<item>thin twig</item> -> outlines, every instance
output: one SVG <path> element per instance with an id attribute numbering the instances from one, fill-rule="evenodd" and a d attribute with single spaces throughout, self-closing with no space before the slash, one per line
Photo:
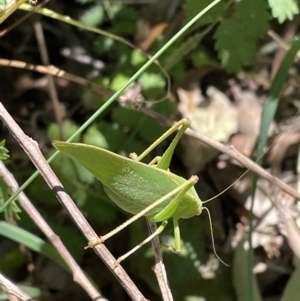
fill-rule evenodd
<path id="1" fill-rule="evenodd" d="M 62 185 L 43 156 L 38 146 L 37 142 L 26 135 L 6 110 L 2 103 L 0 103 L 0 118 L 5 124 L 20 145 L 36 167 L 50 188 L 64 207 L 82 233 L 88 241 L 93 241 L 99 238 L 87 221 L 68 194 L 65 191 Z M 132 299 L 138 301 L 147 300 L 142 294 L 121 266 L 115 267 L 114 264 L 116 260 L 111 254 L 105 246 L 102 244 L 94 247 L 93 249 L 98 256 L 100 257 L 117 279 Z"/>
<path id="2" fill-rule="evenodd" d="M 64 78 L 72 82 L 76 83 L 80 85 L 88 88 L 93 92 L 103 95 L 107 96 L 111 96 L 112 92 L 94 83 L 83 78 L 67 72 L 52 65 L 47 66 L 30 64 L 22 61 L 12 60 L 0 58 L 0 65 L 3 66 L 17 68 L 30 70 L 44 74 L 48 74 L 53 76 L 60 77 Z"/>
<path id="3" fill-rule="evenodd" d="M 0 273 L 0 284 L 5 292 L 9 295 L 11 295 L 15 296 L 19 299 L 29 301 L 34 301 L 37 299 L 33 299 L 19 288 L 9 280 Z"/>
<path id="4" fill-rule="evenodd" d="M 153 268 L 153 270 L 156 276 L 162 295 L 164 301 L 172 301 L 174 300 L 169 285 L 166 271 L 162 255 L 160 241 L 159 242 L 159 237 L 157 234 L 151 241 L 155 256 L 155 264 Z M 151 222 L 148 218 L 146 218 L 148 230 L 149 230 L 150 235 L 155 232 L 157 228 L 156 224 Z"/>
<path id="5" fill-rule="evenodd" d="M 44 219 L 36 209 L 24 193 L 25 192 L 21 192 L 18 196 L 18 201 L 22 208 L 42 231 L 53 245 L 64 260 L 72 272 L 74 281 L 78 283 L 88 294 L 93 300 L 106 300 L 101 296 L 97 290 L 91 283 L 86 276 L 64 245 L 59 237 L 53 231 Z M 13 191 L 16 191 L 19 187 L 14 177 L 7 169 L 2 161 L 0 161 L 0 175 L 3 176 L 4 181 L 11 187 Z"/>
<path id="6" fill-rule="evenodd" d="M 55 83 L 52 75 L 47 74 L 48 92 L 51 100 L 54 113 L 57 123 L 59 127 L 60 137 L 63 141 L 64 139 L 63 126 L 63 119 L 60 101 L 59 100 Z M 35 22 L 34 25 L 34 29 L 42 62 L 47 67 L 50 63 L 46 43 L 42 26 L 41 22 Z"/>
<path id="7" fill-rule="evenodd" d="M 268 30 L 267 34 L 276 42 L 278 43 L 279 47 L 287 51 L 291 48 L 290 44 L 288 43 L 284 40 L 273 30 Z M 300 51 L 297 52 L 297 57 L 300 58 Z"/>

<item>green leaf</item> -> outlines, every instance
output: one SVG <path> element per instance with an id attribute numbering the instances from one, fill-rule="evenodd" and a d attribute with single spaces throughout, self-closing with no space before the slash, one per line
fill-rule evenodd
<path id="1" fill-rule="evenodd" d="M 132 150 L 134 152 L 139 153 L 145 149 L 145 145 L 150 144 L 160 136 L 165 130 L 153 119 L 142 114 L 141 112 L 130 110 L 125 109 L 121 107 L 117 107 L 113 112 L 113 117 L 121 126 L 125 126 L 130 127 L 141 135 L 143 142 L 146 142 L 146 144 L 144 143 Z"/>
<path id="2" fill-rule="evenodd" d="M 158 98 L 162 96 L 164 92 L 163 91 L 164 86 L 165 88 L 166 81 L 165 83 L 165 78 L 160 74 L 155 73 L 151 73 L 145 72 L 138 80 L 142 87 L 143 94 L 148 98 L 148 97 L 152 99 Z"/>
<path id="3" fill-rule="evenodd" d="M 132 151 L 138 152 L 144 149 L 144 145 L 140 143 L 137 139 L 135 139 L 126 133 L 121 129 L 117 123 L 109 123 L 102 121 L 97 126 L 92 126 L 91 130 L 89 129 L 83 137 L 83 143 L 95 145 L 126 156 Z M 131 115 L 126 115 L 128 116 L 124 118 L 131 118 Z"/>
<path id="4" fill-rule="evenodd" d="M 200 32 L 201 33 L 197 33 L 190 37 L 185 41 L 181 42 L 179 46 L 178 47 L 174 47 L 172 48 L 172 52 L 167 56 L 163 64 L 164 67 L 168 70 L 169 70 L 176 64 L 181 62 L 182 58 L 188 54 L 194 49 L 198 46 L 204 35 Z"/>
<path id="5" fill-rule="evenodd" d="M 5 201 L 11 196 L 12 192 L 11 187 L 7 185 L 3 178 L 4 177 L 0 177 L 0 207 L 4 205 Z M 16 220 L 19 220 L 20 218 L 18 214 L 19 212 L 20 214 L 21 210 L 17 205 L 15 201 L 12 201 L 4 210 L 4 215 L 6 220 L 7 220 L 11 217 L 12 217 Z"/>
<path id="6" fill-rule="evenodd" d="M 109 149 L 109 146 L 106 138 L 96 125 L 95 124 L 91 126 L 90 126 L 84 135 L 84 143 L 89 144 L 90 144 L 107 149 Z"/>
<path id="7" fill-rule="evenodd" d="M 85 11 L 85 13 L 80 17 L 80 21 L 85 24 L 89 26 L 96 26 L 102 23 L 104 15 L 103 7 L 99 5 L 96 5 Z"/>
<path id="8" fill-rule="evenodd" d="M 132 51 L 131 58 L 131 64 L 134 66 L 141 65 L 139 64 L 145 63 L 145 62 L 147 59 L 143 53 L 139 50 L 136 49 Z"/>
<path id="9" fill-rule="evenodd" d="M 191 57 L 192 62 L 195 67 L 202 67 L 209 64 L 209 58 L 205 52 L 203 51 L 197 51 L 197 52 L 192 54 Z"/>
<path id="10" fill-rule="evenodd" d="M 65 269 L 69 270 L 65 263 L 56 250 L 52 245 L 44 241 L 38 237 L 23 229 L 17 226 L 8 223 L 0 220 L 0 235 L 1 235 L 14 241 L 25 245 L 30 249 L 46 256 L 57 263 Z"/>
<path id="11" fill-rule="evenodd" d="M 278 19 L 279 23 L 282 23 L 287 20 L 287 19 L 292 20 L 295 15 L 299 13 L 299 10 L 298 5 L 296 0 L 268 0 L 270 6 L 272 11 L 272 15 L 273 17 Z"/>
<path id="12" fill-rule="evenodd" d="M 236 4 L 236 9 L 234 14 L 228 19 L 224 19 L 219 26 L 214 36 L 216 40 L 215 47 L 218 52 L 218 56 L 221 61 L 223 67 L 224 67 L 230 72 L 236 72 L 243 66 L 251 64 L 254 58 L 256 45 L 257 40 L 267 31 L 269 27 L 268 25 L 269 15 L 267 11 L 267 5 L 265 1 L 257 0 L 242 0 Z"/>
<path id="13" fill-rule="evenodd" d="M 294 272 L 290 278 L 286 286 L 282 297 L 280 301 L 298 301 L 299 299 L 299 293 L 300 273 L 300 260 L 296 257 L 295 256 L 294 261 L 296 268 Z"/>
<path id="14" fill-rule="evenodd" d="M 8 151 L 4 146 L 5 144 L 5 140 L 2 140 L 0 143 L 0 160 L 7 160 L 5 159 L 9 158 Z"/>
<path id="15" fill-rule="evenodd" d="M 248 254 L 249 250 L 245 250 L 244 243 L 246 242 L 241 241 L 235 250 L 234 258 L 233 263 L 233 283 L 235 288 L 237 299 L 239 301 L 244 301 L 248 300 L 257 301 L 262 301 L 256 279 L 252 272 L 251 275 L 253 276 L 252 281 L 253 287 L 251 288 L 248 287 L 249 281 L 247 272 L 248 266 Z M 252 293 L 252 297 L 247 295 L 250 289 Z"/>
<path id="16" fill-rule="evenodd" d="M 125 74 L 120 72 L 121 73 L 116 74 L 112 80 L 110 87 L 113 91 L 117 91 L 121 87 L 128 81 L 129 77 L 129 76 Z"/>
<path id="17" fill-rule="evenodd" d="M 78 126 L 77 126 L 69 121 L 65 121 L 63 124 L 63 126 L 62 131 L 65 139 L 67 139 L 71 136 L 78 130 Z M 58 124 L 56 123 L 51 123 L 48 127 L 47 132 L 49 139 L 54 140 L 61 139 L 60 129 Z M 72 141 L 78 141 L 78 137 L 77 137 Z"/>

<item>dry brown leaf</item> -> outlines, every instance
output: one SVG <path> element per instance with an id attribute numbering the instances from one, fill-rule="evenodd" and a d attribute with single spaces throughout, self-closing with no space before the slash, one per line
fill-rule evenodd
<path id="1" fill-rule="evenodd" d="M 178 109 L 183 116 L 191 119 L 191 127 L 196 130 L 209 137 L 218 141 L 227 142 L 232 134 L 236 133 L 238 129 L 238 121 L 237 110 L 231 103 L 227 96 L 211 86 L 207 90 L 208 99 L 204 99 L 200 92 L 199 87 L 191 91 L 187 91 L 180 88 L 177 90 L 180 103 Z M 217 151 L 200 142 L 186 136 L 183 140 L 185 150 L 185 154 L 183 157 L 183 162 L 192 174 L 199 172 L 207 162 L 211 160 L 217 153 Z"/>

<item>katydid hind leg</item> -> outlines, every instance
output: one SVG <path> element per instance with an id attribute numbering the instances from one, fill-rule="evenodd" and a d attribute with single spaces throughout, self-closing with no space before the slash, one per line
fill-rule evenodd
<path id="1" fill-rule="evenodd" d="M 157 228 L 155 232 L 154 232 L 144 240 L 141 242 L 136 246 L 126 253 L 118 258 L 115 263 L 115 266 L 119 265 L 121 261 L 122 261 L 128 257 L 136 251 L 141 247 L 149 242 L 156 236 L 162 233 L 162 232 L 165 228 L 168 222 L 169 221 L 163 221 L 161 225 Z"/>

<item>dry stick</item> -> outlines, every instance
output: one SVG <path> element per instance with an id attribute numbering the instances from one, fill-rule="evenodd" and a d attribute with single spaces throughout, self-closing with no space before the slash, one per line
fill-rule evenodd
<path id="1" fill-rule="evenodd" d="M 57 123 L 59 126 L 60 137 L 63 141 L 64 139 L 63 128 L 63 118 L 60 106 L 60 102 L 58 96 L 57 91 L 54 80 L 52 75 L 47 74 L 48 91 L 52 104 L 53 110 L 54 108 L 54 113 Z M 49 57 L 46 45 L 46 43 L 42 26 L 41 22 L 35 22 L 34 25 L 34 29 L 42 61 L 45 66 L 49 65 Z"/>
<path id="2" fill-rule="evenodd" d="M 18 298 L 19 299 L 29 301 L 35 301 L 35 299 L 33 299 L 19 288 L 9 280 L 0 273 L 0 285 L 1 285 L 3 289 L 8 295 L 12 295 Z"/>
<path id="3" fill-rule="evenodd" d="M 155 236 L 151 241 L 155 256 L 155 264 L 153 268 L 153 270 L 156 276 L 162 295 L 164 301 L 172 301 L 174 300 L 169 285 L 166 271 L 165 266 L 163 262 L 163 260 L 159 238 L 159 236 Z M 147 217 L 146 219 L 148 230 L 150 235 L 155 232 L 157 228 L 156 223 L 152 223 Z"/>
<path id="4" fill-rule="evenodd" d="M 268 30 L 267 34 L 276 42 L 278 43 L 279 47 L 283 49 L 284 50 L 288 51 L 290 48 L 290 44 L 288 43 L 278 35 L 275 31 L 271 30 Z M 297 57 L 300 58 L 300 51 L 297 52 Z"/>
<path id="5" fill-rule="evenodd" d="M 20 145 L 36 167 L 50 188 L 67 211 L 72 218 L 74 222 L 89 242 L 99 238 L 82 214 L 68 194 L 65 191 L 62 185 L 39 150 L 37 142 L 26 135 L 5 109 L 2 103 L 0 101 L 0 118 L 5 124 Z M 126 291 L 133 301 L 145 301 L 147 300 L 142 294 L 121 266 L 115 267 L 114 264 L 116 260 L 103 244 L 96 246 L 93 248 L 96 254 L 100 257 L 117 279 Z"/>
<path id="6" fill-rule="evenodd" d="M 18 202 L 24 210 L 42 231 L 53 245 L 64 260 L 70 269 L 73 275 L 73 280 L 79 284 L 88 294 L 93 300 L 107 300 L 102 298 L 97 289 L 93 286 L 79 266 L 73 258 L 60 239 L 53 231 L 50 227 L 23 192 L 18 195 Z M 19 187 L 14 177 L 7 169 L 2 161 L 0 161 L 0 175 L 3 176 L 5 182 L 12 188 L 14 193 Z"/>
<path id="7" fill-rule="evenodd" d="M 225 145 L 210 138 L 198 132 L 188 128 L 185 133 L 186 134 L 197 139 L 206 144 L 218 150 L 222 153 L 226 154 L 233 159 L 237 160 L 241 165 L 255 173 L 264 178 L 273 184 L 277 185 L 279 187 L 287 193 L 296 198 L 300 200 L 300 193 L 295 190 L 288 185 L 283 181 L 274 176 L 257 164 L 250 159 L 239 152 L 231 145 Z M 155 119 L 160 123 L 167 126 L 171 126 L 174 125 L 174 122 L 162 115 L 156 112 L 146 108 L 142 107 L 140 111 Z"/>
<path id="8" fill-rule="evenodd" d="M 0 58 L 0 65 L 3 66 L 17 68 L 30 70 L 44 74 L 48 74 L 53 76 L 60 77 L 64 78 L 70 81 L 86 87 L 92 91 L 99 94 L 107 96 L 111 96 L 112 92 L 90 81 L 83 78 L 67 72 L 52 65 L 47 66 L 31 64 L 27 63 L 23 61 L 12 60 Z"/>

